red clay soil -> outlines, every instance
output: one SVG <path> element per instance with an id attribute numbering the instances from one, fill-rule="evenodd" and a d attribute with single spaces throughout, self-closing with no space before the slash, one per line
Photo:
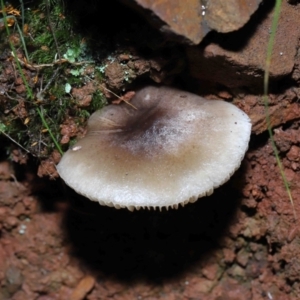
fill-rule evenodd
<path id="1" fill-rule="evenodd" d="M 295 122 L 276 130 L 275 138 L 294 200 L 294 208 L 289 200 L 279 172 L 267 133 L 253 137 L 249 150 L 241 167 L 231 180 L 212 195 L 178 210 L 164 211 L 144 211 L 132 212 L 100 206 L 75 194 L 58 180 L 50 181 L 38 179 L 34 168 L 30 169 L 30 162 L 25 165 L 13 164 L 4 159 L 0 164 L 0 227 L 1 231 L 0 246 L 0 299 L 22 300 L 27 299 L 51 300 L 58 299 L 121 299 L 182 299 L 186 300 L 199 299 L 246 299 L 298 299 L 300 292 L 299 273 L 300 241 L 298 223 L 294 218 L 294 212 L 299 218 L 300 214 L 299 170 L 300 136 L 299 122 Z"/>

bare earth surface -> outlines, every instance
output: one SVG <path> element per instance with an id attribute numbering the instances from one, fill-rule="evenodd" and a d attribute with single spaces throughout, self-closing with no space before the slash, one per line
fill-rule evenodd
<path id="1" fill-rule="evenodd" d="M 67 189 L 63 189 L 60 182 L 42 181 L 35 176 L 36 171 L 24 166 L 17 166 L 16 171 L 7 160 L 0 163 L 0 224 L 1 228 L 0 251 L 0 299 L 182 299 L 296 299 L 300 292 L 299 277 L 300 239 L 298 225 L 293 216 L 293 208 L 287 197 L 267 135 L 258 137 L 254 138 L 241 168 L 231 180 L 211 196 L 176 211 L 161 212 L 147 211 L 130 212 L 103 207 L 80 198 Z M 300 131 L 298 122 L 277 130 L 275 137 L 294 199 L 295 214 L 300 215 L 299 175 Z"/>

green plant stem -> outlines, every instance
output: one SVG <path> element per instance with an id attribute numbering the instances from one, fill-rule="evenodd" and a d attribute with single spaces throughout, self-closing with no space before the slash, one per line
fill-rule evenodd
<path id="1" fill-rule="evenodd" d="M 22 30 L 21 31 L 19 24 L 18 26 L 17 19 L 15 18 L 16 17 L 11 15 L 7 16 L 6 14 L 5 20 L 4 22 L 9 18 L 13 19 L 15 22 L 15 26 L 16 26 L 19 33 L 19 34 L 23 47 L 27 61 L 29 61 L 29 58 L 27 49 L 24 37 Z M 4 12 L 3 16 L 5 14 Z"/>
<path id="2" fill-rule="evenodd" d="M 271 33 L 268 44 L 267 50 L 267 54 L 265 67 L 264 80 L 264 91 L 263 100 L 265 108 L 266 124 L 267 124 L 268 132 L 270 137 L 271 143 L 276 160 L 283 182 L 293 209 L 294 218 L 297 219 L 297 216 L 295 210 L 293 198 L 291 192 L 284 170 L 279 156 L 279 152 L 276 146 L 274 139 L 271 123 L 269 107 L 268 102 L 268 93 L 269 83 L 270 69 L 273 49 L 275 41 L 276 31 L 277 30 L 282 2 L 282 0 L 276 0 L 273 19 L 271 29 Z"/>
<path id="3" fill-rule="evenodd" d="M 28 97 L 32 100 L 34 98 L 32 90 L 31 90 L 25 77 L 20 64 L 17 58 L 17 54 L 16 50 L 14 46 L 9 39 L 8 39 L 9 45 L 13 53 L 16 63 L 18 69 L 21 77 L 26 88 L 27 93 Z M 1 5 L 3 16 L 4 24 L 6 29 L 7 35 L 9 38 L 10 33 L 7 21 L 7 15 L 5 11 L 5 7 L 3 1 L 4 0 L 1 0 Z"/>
<path id="4" fill-rule="evenodd" d="M 24 14 L 25 16 L 24 11 L 24 4 L 23 0 L 20 0 L 21 10 L 22 24 L 22 29 L 24 30 L 25 21 L 24 20 Z"/>
<path id="5" fill-rule="evenodd" d="M 17 53 L 15 48 L 13 44 L 9 41 L 9 45 L 12 50 L 18 70 L 25 86 L 26 87 L 27 95 L 31 101 L 32 100 L 34 99 L 34 95 L 32 90 L 29 86 L 22 69 L 19 61 L 17 57 Z M 46 128 L 48 132 L 56 147 L 62 156 L 63 152 L 59 144 L 54 136 L 45 119 L 41 109 L 38 107 L 36 107 L 36 110 L 43 124 Z M 4 22 L 8 38 L 10 34 L 9 28 L 7 22 L 7 15 L 5 11 L 5 7 L 3 1 L 4 0 L 1 0 L 1 4 L 3 15 Z"/>
<path id="6" fill-rule="evenodd" d="M 43 124 L 46 128 L 48 130 L 49 134 L 53 141 L 57 149 L 62 156 L 63 154 L 63 152 L 59 144 L 53 134 L 48 125 L 48 124 L 45 119 L 43 113 L 41 109 L 37 107 L 36 109 L 41 119 Z"/>

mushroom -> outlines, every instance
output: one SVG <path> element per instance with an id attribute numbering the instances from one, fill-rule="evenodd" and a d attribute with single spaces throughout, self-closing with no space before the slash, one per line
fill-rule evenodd
<path id="1" fill-rule="evenodd" d="M 109 105 L 100 110 L 93 113 L 88 122 L 87 134 L 66 152 L 57 166 L 58 172 L 63 180 L 78 193 L 103 205 L 129 209 L 170 207 L 177 208 L 179 204 L 184 205 L 190 202 L 194 202 L 201 197 L 212 194 L 214 189 L 226 182 L 239 167 L 248 147 L 251 130 L 250 118 L 242 111 L 232 104 L 219 100 L 207 100 L 197 95 L 172 88 L 148 86 L 137 91 L 131 102 L 136 109 L 124 103 L 117 105 Z"/>

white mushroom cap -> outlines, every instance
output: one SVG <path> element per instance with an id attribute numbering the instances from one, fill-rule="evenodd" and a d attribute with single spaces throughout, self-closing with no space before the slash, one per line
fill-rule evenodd
<path id="1" fill-rule="evenodd" d="M 235 106 L 227 102 L 216 100 L 208 100 L 193 94 L 167 87 L 155 87 L 151 86 L 140 89 L 130 102 L 138 109 L 136 110 L 125 103 L 118 105 L 110 105 L 96 112 L 90 117 L 86 136 L 65 153 L 57 167 L 58 172 L 64 181 L 78 193 L 103 205 L 113 206 L 117 208 L 126 207 L 130 209 L 145 207 L 178 207 L 178 205 L 196 201 L 199 197 L 210 195 L 214 189 L 225 183 L 240 165 L 248 146 L 251 130 L 251 123 L 247 115 Z"/>

